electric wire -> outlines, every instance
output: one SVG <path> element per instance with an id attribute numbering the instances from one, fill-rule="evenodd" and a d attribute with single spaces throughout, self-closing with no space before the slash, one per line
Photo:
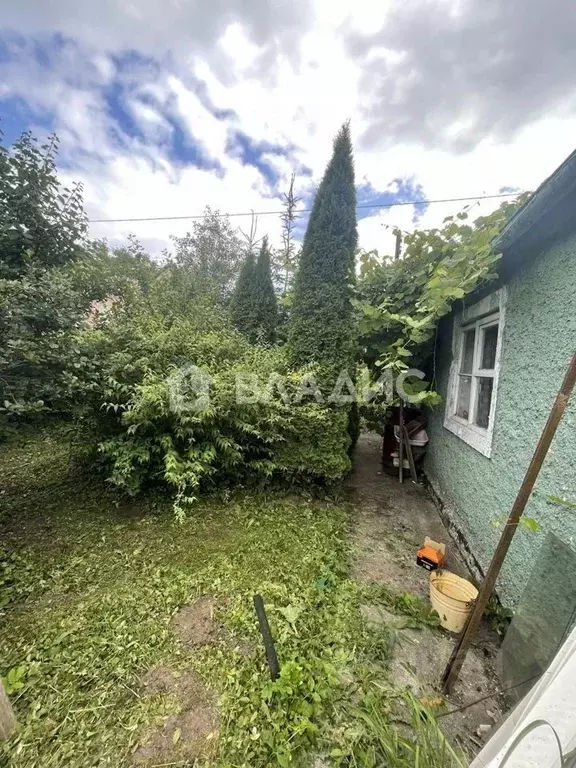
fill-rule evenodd
<path id="1" fill-rule="evenodd" d="M 494 194 L 437 199 L 401 201 L 391 203 L 369 204 L 360 204 L 356 206 L 357 210 L 368 209 L 387 209 L 397 207 L 417 205 L 427 205 L 443 203 L 462 202 L 511 197 L 517 197 L 522 192 L 511 192 Z M 170 221 L 200 219 L 204 218 L 204 214 L 193 214 L 191 215 L 167 216 L 103 219 L 89 219 L 88 223 L 94 224 L 111 223 L 130 223 L 156 221 Z M 221 217 L 237 217 L 248 216 L 281 215 L 284 211 L 277 210 L 273 211 L 253 211 L 222 213 L 218 212 L 214 215 Z M 299 209 L 296 214 L 311 213 L 312 208 Z"/>

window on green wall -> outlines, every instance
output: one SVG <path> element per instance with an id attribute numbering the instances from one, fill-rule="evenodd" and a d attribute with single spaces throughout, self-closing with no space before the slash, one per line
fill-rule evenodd
<path id="1" fill-rule="evenodd" d="M 456 408 L 456 416 L 463 419 L 468 423 L 472 423 L 482 428 L 488 428 L 490 421 L 490 416 L 495 372 L 497 346 L 499 327 L 499 318 L 492 318 L 488 321 L 477 323 L 473 326 L 462 329 L 462 338 L 459 362 L 458 389 Z"/>
<path id="2" fill-rule="evenodd" d="M 479 302 L 477 306 L 478 317 L 474 316 L 474 308 L 469 308 L 465 316 L 457 316 L 454 325 L 453 354 L 444 426 L 484 455 L 490 456 L 491 450 L 500 359 L 500 352 L 503 321 L 503 307 L 488 314 L 481 313 L 488 307 L 500 306 L 500 290 L 497 300 Z"/>

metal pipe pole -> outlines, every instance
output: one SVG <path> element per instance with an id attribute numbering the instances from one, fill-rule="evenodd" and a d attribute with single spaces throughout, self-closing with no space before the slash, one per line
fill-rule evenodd
<path id="1" fill-rule="evenodd" d="M 272 680 L 276 680 L 280 673 L 280 669 L 272 635 L 265 610 L 263 601 L 261 596 L 257 594 L 254 596 L 253 600 L 265 648 L 268 664 Z"/>
<path id="2" fill-rule="evenodd" d="M 483 614 L 494 588 L 498 576 L 521 517 L 534 487 L 536 480 L 576 383 L 576 353 L 575 351 L 565 375 L 561 388 L 558 393 L 512 508 L 481 588 L 467 623 L 456 644 L 442 678 L 443 692 L 448 694 L 453 684 L 457 679 L 468 650 L 480 623 Z"/>

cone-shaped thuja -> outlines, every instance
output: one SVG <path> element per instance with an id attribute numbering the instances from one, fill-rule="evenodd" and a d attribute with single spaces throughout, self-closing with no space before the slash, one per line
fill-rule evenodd
<path id="1" fill-rule="evenodd" d="M 335 138 L 333 154 L 317 192 L 305 236 L 294 288 L 294 296 L 289 329 L 290 358 L 295 367 L 317 362 L 335 370 L 353 367 L 356 342 L 351 302 L 355 252 L 357 243 L 356 204 L 353 157 L 349 125 L 345 123 Z"/>

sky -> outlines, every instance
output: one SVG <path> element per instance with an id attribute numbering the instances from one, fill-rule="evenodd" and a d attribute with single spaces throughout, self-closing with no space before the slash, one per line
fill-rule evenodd
<path id="1" fill-rule="evenodd" d="M 366 0 L 137 0 L 19 0 L 4 7 L 0 23 L 0 125 L 7 145 L 28 128 L 41 137 L 54 130 L 60 138 L 59 168 L 64 182 L 82 181 L 86 211 L 91 220 L 195 215 L 209 205 L 223 212 L 278 211 L 293 172 L 302 206 L 309 205 L 331 153 L 332 138 L 345 120 L 351 120 L 359 203 L 363 205 L 496 194 L 503 191 L 534 189 L 574 148 L 576 141 L 576 49 L 573 44 L 576 8 L 569 0 Z M 440 225 L 444 217 L 463 209 L 463 202 L 358 210 L 360 246 L 386 253 L 393 252 L 392 226 L 406 230 Z M 132 232 L 155 255 L 170 245 L 169 234 L 184 235 L 191 221 L 91 223 L 90 234 L 119 245 Z M 280 222 L 278 215 L 260 215 L 257 232 L 279 242 Z M 486 213 L 500 202 L 491 200 L 473 205 L 472 213 Z M 233 222 L 247 232 L 250 217 L 234 217 Z M 302 235 L 306 224 L 303 216 L 297 232 Z"/>

